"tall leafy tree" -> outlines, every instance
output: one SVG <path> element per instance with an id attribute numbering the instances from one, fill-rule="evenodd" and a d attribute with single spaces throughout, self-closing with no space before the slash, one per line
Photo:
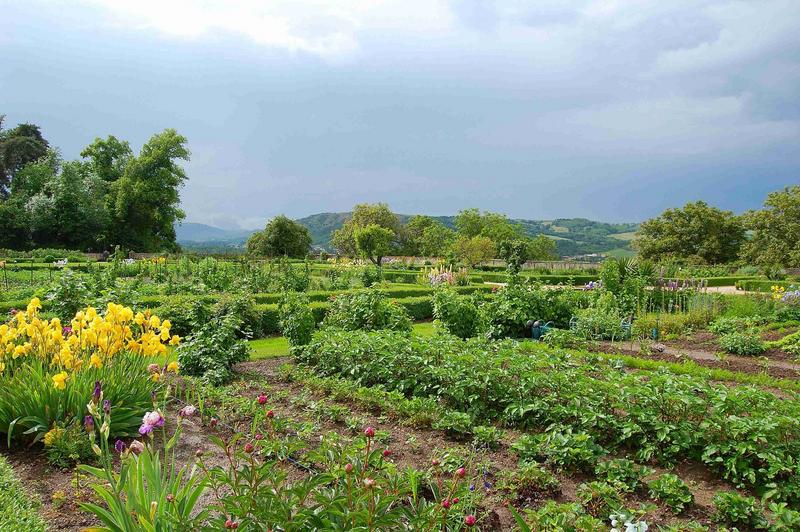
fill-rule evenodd
<path id="1" fill-rule="evenodd" d="M 403 241 L 403 254 L 410 256 L 444 256 L 455 238 L 455 232 L 431 216 L 417 215 L 411 217 L 401 231 L 401 237 Z"/>
<path id="2" fill-rule="evenodd" d="M 453 245 L 454 251 L 459 258 L 465 262 L 472 268 L 483 262 L 492 259 L 496 251 L 495 243 L 489 237 L 477 235 L 479 236 L 469 237 L 462 236 Z"/>
<path id="3" fill-rule="evenodd" d="M 392 241 L 397 240 L 400 227 L 400 223 L 396 214 L 391 211 L 387 204 L 383 203 L 375 204 L 359 204 L 354 207 L 351 216 L 346 220 L 341 228 L 334 231 L 331 240 L 332 245 L 345 255 L 353 256 L 358 253 L 355 237 L 355 230 L 373 224 L 382 227 L 392 232 L 393 236 Z"/>
<path id="4" fill-rule="evenodd" d="M 800 186 L 795 185 L 780 191 L 770 193 L 765 201 L 763 210 L 748 212 L 745 216 L 745 226 L 753 232 L 752 237 L 745 245 L 743 249 L 743 256 L 752 263 L 763 265 L 780 265 L 793 268 L 800 267 Z"/>
<path id="5" fill-rule="evenodd" d="M 377 224 L 372 223 L 362 227 L 356 227 L 354 231 L 357 252 L 362 256 L 368 259 L 379 268 L 383 257 L 389 254 L 395 234 L 393 231 Z"/>
<path id="6" fill-rule="evenodd" d="M 49 147 L 49 143 L 43 136 L 38 125 L 26 123 L 20 124 L 15 128 L 3 131 L 4 115 L 0 115 L 0 198 L 7 198 L 14 176 L 26 165 L 37 160 L 45 155 Z"/>
<path id="7" fill-rule="evenodd" d="M 541 234 L 527 241 L 528 253 L 528 260 L 537 261 L 541 261 L 558 260 L 559 256 L 556 241 L 545 235 Z"/>
<path id="8" fill-rule="evenodd" d="M 151 137 L 142 148 L 139 156 L 130 158 L 122 175 L 111 184 L 111 208 L 113 232 L 111 236 L 111 243 L 120 245 L 126 248 L 144 252 L 157 251 L 177 248 L 174 223 L 185 218 L 185 214 L 180 208 L 179 190 L 187 179 L 184 169 L 180 166 L 179 161 L 188 161 L 190 157 L 186 138 L 173 129 L 168 129 Z"/>
<path id="9" fill-rule="evenodd" d="M 81 151 L 80 155 L 88 161 L 96 175 L 107 182 L 114 182 L 122 177 L 128 164 L 133 157 L 133 153 L 127 141 L 121 141 L 113 136 L 109 136 L 105 139 L 97 138 L 88 146 Z"/>
<path id="10" fill-rule="evenodd" d="M 302 258 L 308 253 L 312 240 L 309 230 L 304 226 L 283 215 L 279 215 L 270 220 L 264 230 L 253 234 L 247 242 L 248 252 L 256 255 L 273 257 L 284 256 L 292 258 Z"/>
<path id="11" fill-rule="evenodd" d="M 642 223 L 633 242 L 634 247 L 642 258 L 649 259 L 674 258 L 692 262 L 717 263 L 724 263 L 735 260 L 745 239 L 745 230 L 741 218 L 728 211 L 724 211 L 709 205 L 702 201 L 687 204 L 682 208 L 667 209 L 659 216 Z"/>

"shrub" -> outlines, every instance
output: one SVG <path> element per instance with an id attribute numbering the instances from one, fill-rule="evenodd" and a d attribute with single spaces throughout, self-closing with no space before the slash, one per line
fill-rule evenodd
<path id="1" fill-rule="evenodd" d="M 410 332 L 412 328 L 412 323 L 405 309 L 395 301 L 389 299 L 381 292 L 377 290 L 372 290 L 333 297 L 327 314 L 323 322 L 324 327 L 348 330 L 363 330 L 367 331 L 385 329 Z"/>
<path id="2" fill-rule="evenodd" d="M 762 353 L 766 350 L 766 344 L 756 332 L 748 331 L 739 331 L 723 335 L 719 340 L 720 346 L 727 352 L 739 355 L 756 355 Z"/>
<path id="3" fill-rule="evenodd" d="M 309 343 L 316 326 L 316 322 L 313 313 L 309 307 L 308 300 L 304 295 L 296 293 L 287 293 L 279 306 L 281 332 L 288 340 L 290 346 L 294 346 L 305 345 Z"/>
<path id="4" fill-rule="evenodd" d="M 587 304 L 586 295 L 582 292 L 571 289 L 545 289 L 539 284 L 513 283 L 499 290 L 494 297 L 482 306 L 490 338 L 523 337 L 528 335 L 525 324 L 530 320 L 539 320 L 544 323 L 553 322 L 553 326 L 566 328 L 574 312 Z"/>
<path id="5" fill-rule="evenodd" d="M 222 384 L 233 376 L 232 366 L 248 359 L 250 349 L 246 339 L 242 338 L 248 334 L 241 329 L 241 323 L 238 317 L 233 314 L 221 317 L 217 317 L 209 321 L 187 338 L 177 351 L 178 360 L 185 374 L 202 378 L 206 382 L 216 385 Z"/>
<path id="6" fill-rule="evenodd" d="M 715 334 L 722 335 L 739 332 L 745 329 L 749 329 L 763 323 L 765 320 L 754 317 L 723 317 L 718 318 L 709 326 L 709 330 Z"/>
<path id="7" fill-rule="evenodd" d="M 26 492 L 20 482 L 15 476 L 12 468 L 4 457 L 0 454 L 0 530 L 35 532 L 44 532 L 46 528 L 45 521 L 38 515 L 39 500 Z"/>
<path id="8" fill-rule="evenodd" d="M 649 491 L 651 497 L 661 501 L 669 507 L 676 514 L 680 513 L 693 503 L 694 498 L 692 493 L 688 486 L 676 475 L 667 473 L 662 475 L 648 483 Z"/>
<path id="9" fill-rule="evenodd" d="M 148 313 L 135 313 L 129 308 L 111 304 L 102 316 L 91 307 L 77 313 L 67 329 L 57 319 L 47 320 L 39 317 L 40 301 L 34 298 L 25 310 L 18 313 L 9 323 L 0 325 L 0 353 L 12 353 L 10 357 L 0 358 L 0 432 L 7 433 L 9 442 L 12 438 L 28 438 L 38 442 L 52 427 L 81 423 L 87 402 L 99 383 L 116 416 L 110 430 L 113 436 L 135 435 L 140 416 L 152 402 L 151 394 L 158 386 L 154 380 L 161 377 L 165 363 L 166 343 L 178 344 L 178 338 L 170 335 L 170 323 Z M 150 363 L 156 364 L 154 378 L 147 372 Z"/>
<path id="10" fill-rule="evenodd" d="M 595 469 L 595 473 L 599 478 L 617 486 L 622 490 L 628 492 L 632 492 L 638 489 L 642 484 L 643 478 L 648 475 L 652 474 L 653 470 L 645 466 L 640 465 L 628 459 L 619 458 L 605 461 L 598 464 Z"/>
<path id="11" fill-rule="evenodd" d="M 763 529 L 768 528 L 769 524 L 764 514 L 763 506 L 757 502 L 755 498 L 751 496 L 744 496 L 735 492 L 722 492 L 716 494 L 713 499 L 715 511 L 712 517 L 716 522 L 729 524 L 735 526 L 747 526 L 758 529 Z"/>
<path id="12" fill-rule="evenodd" d="M 440 322 L 449 333 L 464 339 L 476 336 L 482 329 L 482 316 L 477 304 L 473 299 L 458 295 L 454 291 L 442 288 L 435 291 L 432 300 L 434 318 Z"/>
<path id="13" fill-rule="evenodd" d="M 524 462 L 516 470 L 504 472 L 496 486 L 498 490 L 511 493 L 518 504 L 526 504 L 535 503 L 542 499 L 557 497 L 560 492 L 560 483 L 554 474 L 536 462 Z"/>
<path id="14" fill-rule="evenodd" d="M 595 306 L 577 311 L 571 328 L 581 336 L 588 339 L 598 339 L 618 340 L 627 337 L 628 332 L 623 326 L 624 315 L 616 305 L 612 294 L 606 292 L 597 302 Z"/>
<path id="15" fill-rule="evenodd" d="M 61 274 L 46 297 L 48 304 L 48 311 L 53 313 L 60 319 L 65 322 L 71 319 L 81 309 L 87 306 L 92 301 L 92 292 L 81 274 L 75 274 L 71 269 L 65 269 Z"/>

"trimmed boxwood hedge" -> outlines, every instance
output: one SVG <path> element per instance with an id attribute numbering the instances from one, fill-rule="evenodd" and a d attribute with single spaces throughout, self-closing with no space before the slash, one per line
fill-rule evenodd
<path id="1" fill-rule="evenodd" d="M 559 284 L 577 286 L 582 286 L 592 281 L 598 281 L 598 275 L 589 275 L 583 274 L 577 275 L 523 275 L 524 278 L 533 281 L 537 281 L 549 285 L 555 285 Z M 478 274 L 471 274 L 470 279 L 474 281 L 493 282 L 508 282 L 508 276 L 504 273 L 483 272 Z"/>
<path id="2" fill-rule="evenodd" d="M 708 287 L 736 286 L 740 281 L 755 279 L 754 277 L 733 276 L 728 276 L 726 277 L 713 277 L 705 278 Z"/>
<path id="3" fill-rule="evenodd" d="M 781 281 L 758 279 L 750 279 L 748 280 L 743 280 L 737 281 L 735 285 L 737 289 L 746 291 L 763 292 L 770 292 L 772 286 L 780 286 L 787 289 L 793 286 L 800 287 L 800 281 Z"/>

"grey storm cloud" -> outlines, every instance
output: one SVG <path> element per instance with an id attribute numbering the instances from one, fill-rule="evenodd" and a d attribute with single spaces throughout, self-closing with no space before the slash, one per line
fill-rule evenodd
<path id="1" fill-rule="evenodd" d="M 305 0 L 264 2 L 113 0 L 0 2 L 7 29 L 0 38 L 0 101 L 8 122 L 35 121 L 68 158 L 95 137 L 113 133 L 139 145 L 154 131 L 173 126 L 189 138 L 193 156 L 186 168 L 191 178 L 181 197 L 190 220 L 253 227 L 279 212 L 298 217 L 319 211 L 342 211 L 361 201 L 387 201 L 396 211 L 444 214 L 473 206 L 528 218 L 581 216 L 607 220 L 638 220 L 695 198 L 738 211 L 759 206 L 767 192 L 800 181 L 800 36 L 800 1 L 786 0 L 555 1 L 416 0 L 375 2 Z"/>

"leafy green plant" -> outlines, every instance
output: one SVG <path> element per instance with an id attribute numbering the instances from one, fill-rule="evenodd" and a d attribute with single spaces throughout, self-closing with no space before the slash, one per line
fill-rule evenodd
<path id="1" fill-rule="evenodd" d="M 755 498 L 750 496 L 745 496 L 735 492 L 722 492 L 716 494 L 713 499 L 715 511 L 712 517 L 716 522 L 729 524 L 735 526 L 748 526 L 757 529 L 765 529 L 769 527 L 769 523 L 764 514 L 763 506 L 757 502 Z"/>
<path id="2" fill-rule="evenodd" d="M 233 315 L 214 319 L 206 323 L 186 339 L 177 349 L 177 356 L 183 373 L 192 376 L 197 376 L 210 383 L 218 385 L 224 383 L 232 377 L 232 366 L 248 359 L 250 349 L 246 340 L 241 338 L 242 332 L 239 319 Z"/>
<path id="3" fill-rule="evenodd" d="M 459 296 L 455 291 L 442 287 L 434 291 L 433 300 L 433 316 L 449 333 L 464 339 L 478 335 L 483 328 L 483 322 L 482 315 L 475 300 L 464 296 Z"/>
<path id="4" fill-rule="evenodd" d="M 733 354 L 750 356 L 762 353 L 766 350 L 766 344 L 756 332 L 746 331 L 739 331 L 726 334 L 719 338 L 719 345 L 726 351 Z"/>
<path id="5" fill-rule="evenodd" d="M 694 498 L 692 493 L 688 486 L 677 475 L 666 473 L 649 482 L 648 485 L 650 496 L 661 501 L 669 507 L 674 513 L 678 514 L 684 511 L 687 507 L 693 503 Z"/>
<path id="6" fill-rule="evenodd" d="M 536 460 L 541 457 L 545 459 L 559 469 L 572 470 L 588 470 L 605 451 L 601 446 L 597 445 L 589 434 L 581 431 L 575 431 L 570 427 L 551 430 L 547 433 L 539 435 L 524 435 L 512 445 L 512 449 L 516 451 L 522 460 Z"/>
<path id="7" fill-rule="evenodd" d="M 502 434 L 501 430 L 493 426 L 489 426 L 477 425 L 472 428 L 473 438 L 473 446 L 477 449 L 495 450 L 499 447 Z"/>
<path id="8" fill-rule="evenodd" d="M 595 481 L 579 485 L 575 496 L 589 514 L 595 517 L 605 517 L 616 511 L 620 510 L 623 506 L 623 499 L 621 494 L 615 486 L 606 482 Z"/>
<path id="9" fill-rule="evenodd" d="M 522 532 L 559 532 L 567 530 L 578 532 L 592 532 L 606 528 L 604 522 L 586 513 L 580 503 L 558 503 L 554 501 L 549 501 L 543 506 L 534 512 L 529 512 L 527 519 L 523 519 L 515 510 L 511 509 L 517 525 Z M 533 527 L 527 523 L 532 521 Z"/>
<path id="10" fill-rule="evenodd" d="M 77 423 L 73 423 L 66 428 L 56 426 L 45 434 L 44 438 L 45 452 L 49 463 L 60 468 L 66 468 L 70 467 L 76 463 L 87 462 L 93 457 L 91 446 L 82 427 Z"/>
<path id="11" fill-rule="evenodd" d="M 83 275 L 74 272 L 70 269 L 65 269 L 61 274 L 46 297 L 48 310 L 54 314 L 65 323 L 72 319 L 76 313 L 90 303 L 93 297 L 92 291 L 85 279 Z"/>
<path id="12" fill-rule="evenodd" d="M 329 310 L 323 322 L 323 327 L 347 330 L 374 330 L 385 329 L 409 332 L 412 327 L 411 321 L 405 309 L 394 301 L 387 298 L 381 291 L 373 289 L 354 293 L 333 296 Z"/>
<path id="13" fill-rule="evenodd" d="M 279 306 L 280 326 L 283 335 L 288 339 L 290 346 L 294 346 L 305 345 L 309 343 L 316 326 L 315 318 L 309 306 L 308 298 L 304 295 L 296 293 L 287 293 L 282 300 Z"/>
<path id="14" fill-rule="evenodd" d="M 536 462 L 522 462 L 516 470 L 505 472 L 496 485 L 497 489 L 511 494 L 518 504 L 527 505 L 538 502 L 539 500 L 553 498 L 560 494 L 560 483 L 554 474 Z"/>
<path id="15" fill-rule="evenodd" d="M 468 414 L 454 411 L 448 411 L 439 416 L 432 424 L 432 428 L 443 431 L 452 438 L 458 439 L 462 439 L 472 434 L 473 430 L 473 420 Z"/>
<path id="16" fill-rule="evenodd" d="M 587 347 L 588 343 L 586 339 L 572 330 L 566 329 L 558 329 L 552 328 L 542 336 L 542 341 L 548 345 L 553 347 L 575 349 L 583 349 Z"/>
<path id="17" fill-rule="evenodd" d="M 643 478 L 653 473 L 652 468 L 640 465 L 631 460 L 622 458 L 617 458 L 598 463 L 595 469 L 595 473 L 599 478 L 617 486 L 623 491 L 628 492 L 636 491 L 642 484 Z"/>

